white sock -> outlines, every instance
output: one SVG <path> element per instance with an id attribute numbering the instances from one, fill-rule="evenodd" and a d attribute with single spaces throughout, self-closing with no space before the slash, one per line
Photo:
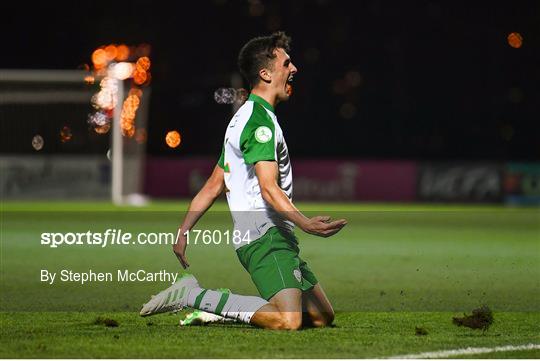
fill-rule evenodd
<path id="1" fill-rule="evenodd" d="M 255 312 L 268 303 L 267 301 L 259 297 L 253 296 L 246 296 L 200 288 L 192 288 L 187 297 L 187 305 L 196 309 L 220 315 L 226 318 L 231 318 L 246 323 L 250 323 L 251 318 Z"/>

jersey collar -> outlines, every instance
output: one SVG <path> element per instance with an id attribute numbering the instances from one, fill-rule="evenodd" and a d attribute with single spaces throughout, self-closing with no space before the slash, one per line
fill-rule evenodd
<path id="1" fill-rule="evenodd" d="M 275 114 L 274 108 L 265 100 L 263 98 L 252 93 L 251 93 L 248 98 L 248 100 L 258 103 Z"/>

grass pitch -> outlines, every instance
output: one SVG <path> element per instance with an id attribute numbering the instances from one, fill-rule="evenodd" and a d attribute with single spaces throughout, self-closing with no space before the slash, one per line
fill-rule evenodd
<path id="1" fill-rule="evenodd" d="M 57 283 L 50 285 L 40 282 L 40 269 L 114 272 L 118 269 L 180 271 L 169 245 L 87 246 L 46 247 L 39 242 L 41 232 L 96 232 L 114 228 L 130 232 L 175 232 L 186 203 L 155 203 L 142 209 L 120 208 L 103 203 L 6 203 L 2 205 L 0 302 L 1 340 L 0 357 L 19 358 L 49 357 L 80 358 L 90 357 L 131 358 L 282 358 L 325 358 L 382 357 L 458 348 L 540 344 L 540 215 L 538 209 L 529 208 L 411 205 L 300 204 L 300 209 L 318 214 L 349 218 L 349 225 L 336 236 L 324 239 L 297 232 L 302 253 L 326 290 L 337 312 L 335 328 L 289 332 L 265 331 L 242 325 L 215 325 L 199 327 L 178 327 L 179 315 L 161 315 L 143 319 L 136 312 L 149 296 L 169 286 L 165 283 L 145 282 Z M 191 245 L 188 251 L 191 269 L 205 288 L 230 287 L 235 293 L 257 294 L 247 274 L 240 265 L 231 245 Z M 455 327 L 451 319 L 484 304 L 491 306 L 495 319 L 493 326 L 486 332 Z M 197 228 L 227 230 L 231 224 L 225 203 L 217 203 Z M 538 350 L 485 354 L 477 357 L 539 358 Z M 94 321 L 99 317 L 118 321 L 118 327 L 109 327 Z M 416 336 L 415 327 L 426 329 L 428 335 Z"/>

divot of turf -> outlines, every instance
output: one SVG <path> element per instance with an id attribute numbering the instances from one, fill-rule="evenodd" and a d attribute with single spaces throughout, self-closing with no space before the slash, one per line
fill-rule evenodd
<path id="1" fill-rule="evenodd" d="M 490 308 L 485 305 L 481 307 L 473 310 L 471 315 L 464 314 L 464 317 L 453 317 L 453 323 L 458 326 L 462 326 L 467 327 L 473 329 L 480 329 L 486 332 L 493 323 L 493 314 Z"/>
<path id="2" fill-rule="evenodd" d="M 106 318 L 99 316 L 94 320 L 93 324 L 96 325 L 103 325 L 107 327 L 118 327 L 119 325 L 118 321 L 114 320 L 115 319 Z"/>

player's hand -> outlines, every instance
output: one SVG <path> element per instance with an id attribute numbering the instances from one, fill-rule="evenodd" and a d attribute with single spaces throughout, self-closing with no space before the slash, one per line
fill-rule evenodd
<path id="1" fill-rule="evenodd" d="M 181 230 L 179 230 L 175 244 L 173 246 L 173 251 L 176 256 L 184 269 L 188 268 L 189 264 L 185 255 L 185 253 L 187 245 L 187 238 L 186 233 Z"/>
<path id="2" fill-rule="evenodd" d="M 317 216 L 307 220 L 305 224 L 300 227 L 307 233 L 315 235 L 322 237 L 329 237 L 335 234 L 341 230 L 348 222 L 344 219 L 340 219 L 332 221 L 329 216 Z"/>

